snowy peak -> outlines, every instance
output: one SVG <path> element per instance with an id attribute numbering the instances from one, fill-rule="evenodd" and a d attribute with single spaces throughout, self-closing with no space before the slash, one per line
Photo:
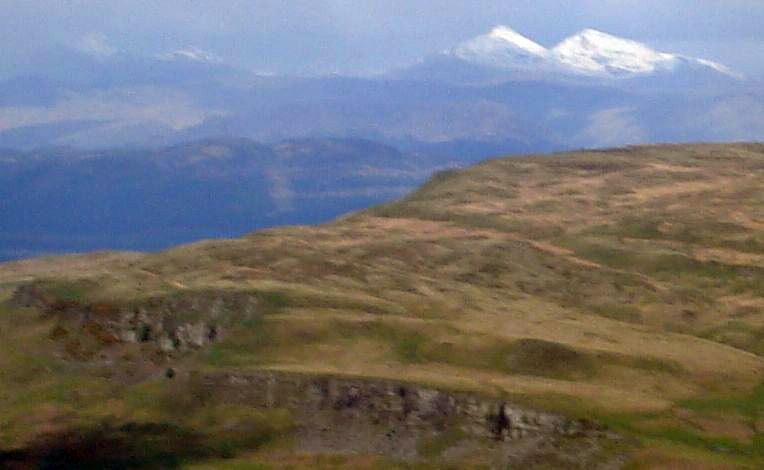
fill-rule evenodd
<path id="1" fill-rule="evenodd" d="M 549 52 L 546 48 L 506 26 L 497 26 L 488 33 L 474 38 L 458 45 L 451 50 L 449 54 L 461 59 L 483 65 L 514 69 L 526 69 L 540 66 L 548 60 Z"/>
<path id="2" fill-rule="evenodd" d="M 545 56 L 549 53 L 546 48 L 522 35 L 506 26 L 501 25 L 495 27 L 488 35 L 488 37 L 496 42 L 502 41 L 506 43 L 506 47 L 513 47 L 517 49 L 527 51 L 528 53 L 540 56 Z"/>
<path id="3" fill-rule="evenodd" d="M 621 78 L 650 75 L 661 72 L 675 72 L 682 66 L 737 78 L 741 78 L 725 66 L 708 60 L 692 58 L 653 49 L 645 44 L 633 40 L 622 38 L 592 29 L 586 29 L 565 39 L 550 50 L 506 26 L 496 26 L 490 32 L 457 45 L 448 54 L 463 60 L 485 66 L 503 69 L 589 76 L 607 78 Z"/>
<path id="4" fill-rule="evenodd" d="M 552 49 L 554 57 L 560 64 L 585 74 L 610 74 L 614 75 L 629 74 L 648 74 L 660 69 L 672 68 L 678 60 L 676 55 L 656 51 L 642 43 L 618 37 L 592 29 L 588 29 L 564 40 Z"/>
<path id="5" fill-rule="evenodd" d="M 169 61 L 178 60 L 196 62 L 200 62 L 216 64 L 222 62 L 221 58 L 209 52 L 196 47 L 191 46 L 186 48 L 170 52 L 156 56 L 161 60 Z"/>
<path id="6" fill-rule="evenodd" d="M 693 61 L 702 66 L 707 67 L 715 71 L 728 76 L 734 78 L 738 80 L 743 80 L 745 77 L 741 74 L 734 71 L 728 67 L 722 64 L 712 61 L 704 59 L 688 59 Z"/>

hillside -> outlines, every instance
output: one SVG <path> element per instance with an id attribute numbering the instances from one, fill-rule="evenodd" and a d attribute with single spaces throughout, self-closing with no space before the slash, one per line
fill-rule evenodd
<path id="1" fill-rule="evenodd" d="M 482 467 L 513 464 L 537 467 L 760 468 L 764 449 L 764 144 L 725 144 L 640 147 L 492 160 L 468 169 L 441 173 L 407 198 L 315 227 L 291 227 L 255 232 L 238 239 L 199 242 L 156 254 L 104 253 L 27 260 L 0 265 L 0 333 L 0 443 L 0 463 L 79 461 L 230 468 L 235 464 L 336 468 Z M 478 430 L 484 417 L 491 432 Z"/>

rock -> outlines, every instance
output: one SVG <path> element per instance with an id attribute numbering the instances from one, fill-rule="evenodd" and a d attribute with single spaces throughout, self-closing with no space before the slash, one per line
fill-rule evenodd
<path id="1" fill-rule="evenodd" d="M 474 394 L 451 392 L 410 384 L 384 380 L 318 376 L 264 371 L 246 374 L 231 373 L 205 376 L 204 382 L 212 393 L 223 394 L 228 401 L 256 407 L 289 409 L 297 418 L 303 451 L 325 453 L 338 452 L 383 453 L 400 458 L 416 458 L 419 440 L 436 438 L 444 433 L 454 432 L 463 437 L 453 452 L 486 447 L 492 441 L 495 449 L 507 463 L 521 457 L 525 458 L 542 448 L 547 452 L 557 452 L 562 441 L 566 450 L 580 447 L 582 453 L 589 455 L 602 441 L 619 438 L 615 434 L 590 422 L 525 408 L 489 397 Z"/>

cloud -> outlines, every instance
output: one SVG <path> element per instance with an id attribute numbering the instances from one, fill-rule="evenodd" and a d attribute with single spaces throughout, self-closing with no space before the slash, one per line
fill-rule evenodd
<path id="1" fill-rule="evenodd" d="M 613 146 L 629 144 L 642 143 L 647 142 L 647 133 L 641 126 L 633 114 L 634 109 L 625 107 L 618 107 L 597 111 L 589 116 L 589 121 L 588 125 L 581 135 L 585 145 L 604 146 Z"/>
<path id="2" fill-rule="evenodd" d="M 725 99 L 713 105 L 708 111 L 697 116 L 695 120 L 690 122 L 690 128 L 697 132 L 703 132 L 707 140 L 764 141 L 764 97 L 749 94 Z"/>
<path id="3" fill-rule="evenodd" d="M 188 60 L 197 62 L 216 63 L 222 63 L 223 59 L 219 56 L 194 46 L 184 48 L 174 51 L 168 53 L 160 54 L 157 57 L 162 60 Z"/>
<path id="4" fill-rule="evenodd" d="M 73 43 L 74 48 L 85 53 L 96 57 L 103 58 L 109 57 L 117 53 L 118 49 L 111 45 L 105 35 L 98 33 L 88 33 Z"/>
<path id="5" fill-rule="evenodd" d="M 17 128 L 70 121 L 99 121 L 130 124 L 145 122 L 153 122 L 175 130 L 182 130 L 200 124 L 210 117 L 225 115 L 223 111 L 201 108 L 180 92 L 156 88 L 135 88 L 109 91 L 102 91 L 85 94 L 71 94 L 50 107 L 22 106 L 0 108 L 0 132 Z"/>

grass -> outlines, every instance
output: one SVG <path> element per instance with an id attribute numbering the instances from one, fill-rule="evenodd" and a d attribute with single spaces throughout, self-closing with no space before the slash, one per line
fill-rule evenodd
<path id="1" fill-rule="evenodd" d="M 62 282 L 53 282 L 49 285 L 47 287 L 50 293 L 58 299 L 66 301 L 80 301 L 84 299 L 89 292 L 95 288 L 95 286 L 86 282 L 81 281 L 72 283 Z"/>
<path id="2" fill-rule="evenodd" d="M 741 239 L 729 239 L 721 241 L 721 246 L 727 248 L 747 253 L 764 254 L 764 237 L 759 235 L 755 235 L 753 236 L 744 237 Z"/>
<path id="3" fill-rule="evenodd" d="M 752 352 L 760 356 L 764 356 L 764 327 L 751 325 L 741 321 L 730 321 L 730 322 L 713 328 L 700 333 L 700 336 L 711 340 L 730 345 L 737 348 Z"/>
<path id="4" fill-rule="evenodd" d="M 83 305 L 144 306 L 153 302 L 181 318 L 217 313 L 228 322 L 224 336 L 208 349 L 173 359 L 173 366 L 188 372 L 244 371 L 261 368 L 389 376 L 496 392 L 515 402 L 599 420 L 641 443 L 635 466 L 755 466 L 761 459 L 761 413 L 761 370 L 764 338 L 761 310 L 764 300 L 764 239 L 761 235 L 764 146 L 737 144 L 642 147 L 490 161 L 469 169 L 441 173 L 409 197 L 318 227 L 293 227 L 261 232 L 239 239 L 202 242 L 147 256 L 71 257 L 0 268 L 0 299 L 6 300 L 18 284 L 37 278 L 54 298 Z M 415 467 L 376 456 L 301 456 L 268 447 L 290 433 L 289 418 L 199 396 L 193 387 L 173 389 L 166 380 L 130 379 L 126 371 L 152 366 L 142 350 L 85 342 L 79 329 L 66 323 L 66 335 L 52 335 L 57 320 L 0 304 L 0 435 L 5 443 L 32 442 L 39 430 L 62 423 L 87 432 L 115 420 L 114 434 L 127 422 L 167 426 L 212 452 L 179 464 L 226 468 L 408 468 Z M 437 469 L 439 455 L 459 437 L 446 434 L 420 445 Z M 240 296 L 255 300 L 257 314 L 242 317 Z M 96 365 L 101 354 L 113 354 L 111 366 Z M 147 441 L 165 440 L 164 435 L 146 431 Z M 227 435 L 227 423 L 239 430 Z"/>
<path id="5" fill-rule="evenodd" d="M 632 323 L 642 323 L 642 313 L 638 308 L 632 305 L 628 305 L 617 303 L 606 303 L 604 304 L 586 304 L 582 307 L 585 312 L 620 321 Z"/>
<path id="6" fill-rule="evenodd" d="M 191 386 L 162 382 L 125 386 L 84 371 L 81 366 L 54 356 L 55 347 L 45 335 L 51 325 L 47 322 L 21 336 L 9 338 L 0 347 L 2 354 L 0 361 L 0 441 L 4 443 L 2 450 L 20 449 L 17 454 L 6 456 L 0 451 L 0 466 L 19 460 L 31 459 L 39 465 L 80 465 L 84 448 L 94 450 L 86 459 L 92 468 L 152 467 L 173 468 L 183 461 L 211 457 L 230 457 L 244 449 L 257 448 L 288 433 L 292 426 L 291 416 L 283 410 L 262 410 L 229 404 L 216 396 L 204 402 Z"/>
<path id="7" fill-rule="evenodd" d="M 701 282 L 703 286 L 720 287 L 732 294 L 751 293 L 760 297 L 764 291 L 761 287 L 764 283 L 764 267 L 727 264 L 715 261 L 701 261 L 680 252 L 664 250 L 638 250 L 628 246 L 615 246 L 610 242 L 604 242 L 593 239 L 579 239 L 573 242 L 566 243 L 565 246 L 575 251 L 578 256 L 615 269 L 637 271 L 662 280 L 680 280 L 685 286 L 698 286 Z"/>
<path id="8" fill-rule="evenodd" d="M 746 393 L 735 395 L 729 395 L 705 397 L 701 398 L 693 398 L 682 401 L 678 404 L 685 408 L 700 412 L 709 411 L 719 412 L 734 411 L 749 418 L 752 422 L 764 417 L 764 382 Z M 763 428 L 760 432 L 764 432 Z"/>
<path id="9" fill-rule="evenodd" d="M 747 441 L 715 435 L 704 431 L 683 419 L 679 419 L 673 411 L 661 411 L 630 413 L 620 413 L 604 412 L 587 402 L 556 395 L 549 395 L 545 397 L 512 397 L 517 403 L 527 399 L 536 406 L 551 409 L 562 409 L 569 415 L 585 417 L 604 424 L 611 429 L 636 440 L 631 446 L 630 452 L 633 456 L 627 462 L 626 468 L 638 469 L 652 468 L 759 468 L 764 458 L 764 435 L 760 431 L 752 433 L 752 438 Z M 758 386 L 752 391 L 742 395 L 724 395 L 716 397 L 681 400 L 674 405 L 677 409 L 689 409 L 701 416 L 732 412 L 740 414 L 745 424 L 763 415 L 762 386 Z"/>
<path id="10" fill-rule="evenodd" d="M 440 457 L 446 451 L 455 446 L 466 437 L 465 433 L 457 428 L 453 428 L 434 436 L 423 439 L 419 442 L 418 449 L 419 454 L 426 458 L 431 458 Z"/>
<path id="11" fill-rule="evenodd" d="M 758 437 L 751 443 L 744 443 L 734 439 L 719 437 L 710 437 L 680 422 L 658 425 L 651 425 L 650 420 L 643 416 L 626 415 L 628 416 L 613 416 L 599 418 L 611 428 L 635 437 L 645 446 L 654 446 L 673 449 L 673 451 L 685 449 L 692 449 L 696 454 L 696 461 L 724 461 L 749 468 L 753 468 L 764 459 L 764 451 Z M 636 468 L 641 468 L 638 461 L 632 464 Z"/>
<path id="12" fill-rule="evenodd" d="M 432 461 L 424 460 L 414 462 L 403 462 L 377 455 L 356 455 L 352 456 L 322 455 L 275 455 L 264 453 L 247 457 L 225 460 L 212 460 L 199 464 L 183 467 L 191 470 L 196 469 L 212 470 L 216 469 L 253 470 L 271 470 L 282 469 L 307 470 L 318 469 L 322 470 L 341 469 L 398 470 L 457 470 L 461 469 L 480 470 L 487 470 L 488 466 L 480 464 L 461 463 L 450 463 L 437 460 Z"/>
<path id="13" fill-rule="evenodd" d="M 410 366 L 433 364 L 507 375 L 537 376 L 565 380 L 591 380 L 605 373 L 608 367 L 620 367 L 639 371 L 680 376 L 686 372 L 682 366 L 674 361 L 650 357 L 582 350 L 563 344 L 532 338 L 510 340 L 479 334 L 467 334 L 449 326 L 434 324 L 409 324 L 392 318 L 388 321 L 368 320 L 332 319 L 320 322 L 291 322 L 288 314 L 277 319 L 262 321 L 248 326 L 247 330 L 212 346 L 206 354 L 206 363 L 216 367 L 228 367 L 264 365 L 285 357 L 298 362 L 325 348 L 351 351 L 358 346 L 366 348 L 376 345 L 384 349 L 388 361 Z"/>

